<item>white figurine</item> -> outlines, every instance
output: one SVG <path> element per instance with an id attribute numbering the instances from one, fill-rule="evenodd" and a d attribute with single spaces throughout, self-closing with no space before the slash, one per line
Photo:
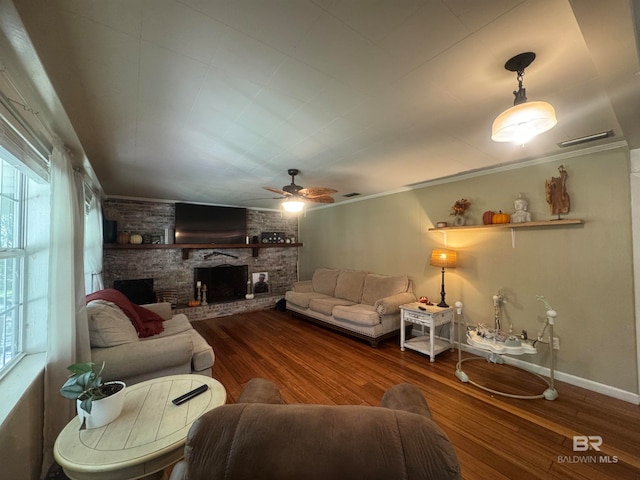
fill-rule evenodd
<path id="1" fill-rule="evenodd" d="M 528 207 L 528 203 L 526 199 L 520 193 L 514 203 L 515 212 L 511 216 L 511 223 L 522 223 L 531 221 L 531 214 L 527 211 Z"/>

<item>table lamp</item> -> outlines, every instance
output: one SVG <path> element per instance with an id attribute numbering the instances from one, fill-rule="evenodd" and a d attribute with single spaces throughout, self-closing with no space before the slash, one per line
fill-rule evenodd
<path id="1" fill-rule="evenodd" d="M 445 268 L 456 268 L 457 253 L 455 251 L 447 249 L 433 249 L 431 255 L 430 265 L 440 267 L 442 268 L 441 302 L 436 306 L 441 307 L 450 307 L 445 301 L 445 285 L 444 280 L 445 272 Z"/>

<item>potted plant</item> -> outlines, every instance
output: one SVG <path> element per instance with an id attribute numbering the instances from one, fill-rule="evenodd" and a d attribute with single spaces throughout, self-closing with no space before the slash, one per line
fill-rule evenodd
<path id="1" fill-rule="evenodd" d="M 124 398 L 125 383 L 119 381 L 115 381 L 103 383 L 101 376 L 105 363 L 99 365 L 91 362 L 73 364 L 66 368 L 72 373 L 59 391 L 62 396 L 76 401 L 77 412 L 81 422 L 80 430 L 87 428 L 95 428 L 106 425 L 118 417 L 122 409 Z"/>

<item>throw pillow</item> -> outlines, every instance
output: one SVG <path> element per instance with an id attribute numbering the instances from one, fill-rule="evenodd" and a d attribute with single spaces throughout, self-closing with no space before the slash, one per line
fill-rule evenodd
<path id="1" fill-rule="evenodd" d="M 86 301 L 89 302 L 95 300 L 104 300 L 112 302 L 122 310 L 130 320 L 141 338 L 155 335 L 163 331 L 163 321 L 161 317 L 150 310 L 133 303 L 120 291 L 113 289 L 105 289 L 86 295 Z"/>
<path id="2" fill-rule="evenodd" d="M 138 341 L 138 335 L 134 327 L 129 319 L 122 310 L 112 303 L 104 300 L 95 300 L 88 303 L 86 308 L 87 312 L 91 347 L 110 347 Z"/>

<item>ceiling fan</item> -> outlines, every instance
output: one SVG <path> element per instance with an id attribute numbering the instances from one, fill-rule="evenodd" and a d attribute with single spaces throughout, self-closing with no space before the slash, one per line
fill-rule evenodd
<path id="1" fill-rule="evenodd" d="M 266 190 L 281 195 L 279 198 L 320 203 L 334 203 L 334 199 L 330 195 L 337 192 L 337 190 L 324 187 L 314 187 L 304 188 L 294 183 L 295 176 L 300 173 L 298 169 L 289 169 L 288 173 L 291 177 L 291 184 L 285 186 L 280 189 L 269 187 L 262 187 Z"/>

